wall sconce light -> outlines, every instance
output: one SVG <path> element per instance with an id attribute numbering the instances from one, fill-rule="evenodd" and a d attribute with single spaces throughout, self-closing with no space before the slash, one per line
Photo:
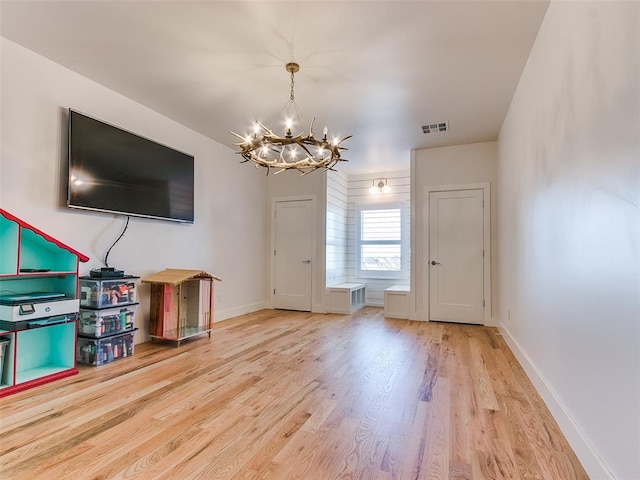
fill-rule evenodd
<path id="1" fill-rule="evenodd" d="M 381 178 L 372 180 L 372 185 L 369 190 L 371 194 L 386 193 L 384 194 L 391 192 L 391 188 L 388 184 L 388 178 Z"/>

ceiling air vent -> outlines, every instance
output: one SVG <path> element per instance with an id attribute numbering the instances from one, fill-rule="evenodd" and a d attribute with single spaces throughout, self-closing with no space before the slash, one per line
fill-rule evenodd
<path id="1" fill-rule="evenodd" d="M 448 122 L 441 122 L 439 123 L 434 123 L 422 126 L 423 133 L 425 134 L 441 132 L 445 132 L 449 130 Z"/>

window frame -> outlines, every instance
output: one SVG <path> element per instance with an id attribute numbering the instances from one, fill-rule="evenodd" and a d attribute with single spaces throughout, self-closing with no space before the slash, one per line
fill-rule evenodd
<path id="1" fill-rule="evenodd" d="M 374 203 L 358 204 L 356 211 L 356 278 L 383 279 L 400 279 L 404 278 L 406 271 L 406 263 L 405 259 L 406 251 L 406 236 L 404 216 L 405 214 L 403 204 L 398 202 L 387 202 L 383 203 Z M 400 210 L 400 239 L 397 241 L 393 240 L 379 241 L 363 241 L 367 244 L 377 244 L 400 245 L 400 271 L 361 270 L 361 260 L 363 240 L 362 239 L 362 212 L 368 210 Z"/>

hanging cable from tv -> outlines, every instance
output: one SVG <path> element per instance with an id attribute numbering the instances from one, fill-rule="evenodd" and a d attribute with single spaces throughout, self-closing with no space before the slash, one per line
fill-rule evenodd
<path id="1" fill-rule="evenodd" d="M 104 262 L 103 262 L 106 267 L 109 268 L 108 259 L 109 254 L 113 247 L 118 243 L 125 233 L 128 227 L 130 219 L 130 216 L 127 216 L 127 219 L 124 227 L 123 230 L 119 236 L 113 243 L 109 248 L 106 253 L 104 258 Z"/>
<path id="2" fill-rule="evenodd" d="M 118 270 L 112 267 L 109 267 L 108 260 L 109 255 L 114 246 L 119 242 L 124 235 L 128 227 L 130 219 L 130 216 L 128 216 L 124 227 L 122 231 L 118 237 L 109 248 L 106 252 L 104 258 L 103 262 L 105 267 L 98 269 L 92 269 L 90 272 L 90 276 L 95 277 L 120 277 L 124 276 L 124 270 Z"/>

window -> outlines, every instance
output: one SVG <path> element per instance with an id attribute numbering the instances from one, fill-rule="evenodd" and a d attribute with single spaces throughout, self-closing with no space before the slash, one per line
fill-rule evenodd
<path id="1" fill-rule="evenodd" d="M 403 260 L 402 255 L 403 251 L 402 244 L 402 208 L 398 205 L 392 205 L 378 206 L 364 206 L 359 208 L 359 223 L 358 227 L 359 235 L 358 275 L 364 277 L 400 277 L 402 273 Z"/>

